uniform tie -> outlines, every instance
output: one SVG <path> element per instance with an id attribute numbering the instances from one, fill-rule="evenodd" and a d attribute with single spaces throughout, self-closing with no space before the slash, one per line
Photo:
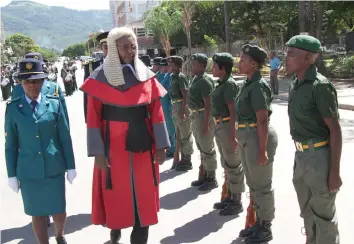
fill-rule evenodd
<path id="1" fill-rule="evenodd" d="M 30 103 L 32 107 L 33 113 L 36 113 L 36 107 L 38 103 L 38 102 L 34 100 L 35 101 L 31 101 L 31 103 Z"/>

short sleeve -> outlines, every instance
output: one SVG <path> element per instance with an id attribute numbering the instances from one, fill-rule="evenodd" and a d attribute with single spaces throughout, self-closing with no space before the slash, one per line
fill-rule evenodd
<path id="1" fill-rule="evenodd" d="M 229 104 L 234 102 L 236 99 L 238 92 L 238 88 L 236 84 L 237 83 L 231 82 L 227 82 L 226 84 L 225 82 L 225 87 L 223 88 L 224 98 L 225 104 Z"/>
<path id="2" fill-rule="evenodd" d="M 211 83 L 212 82 L 206 79 L 203 79 L 201 83 L 202 84 L 199 88 L 202 96 L 204 98 L 210 96 L 211 96 L 211 95 L 213 91 L 213 84 Z"/>
<path id="3" fill-rule="evenodd" d="M 337 95 L 335 88 L 329 83 L 318 83 L 315 89 L 315 99 L 317 106 L 317 108 L 323 118 L 339 118 L 338 106 Z"/>
<path id="4" fill-rule="evenodd" d="M 189 84 L 186 76 L 182 75 L 181 74 L 178 78 L 178 80 L 179 88 L 182 89 L 188 90 Z"/>
<path id="5" fill-rule="evenodd" d="M 254 112 L 255 111 L 264 110 L 268 110 L 269 108 L 267 101 L 267 94 L 265 88 L 263 87 L 259 84 L 258 84 L 252 88 L 250 92 L 251 105 Z"/>

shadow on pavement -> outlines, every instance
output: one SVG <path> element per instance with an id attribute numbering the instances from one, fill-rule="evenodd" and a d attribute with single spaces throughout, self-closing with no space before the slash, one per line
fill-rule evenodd
<path id="1" fill-rule="evenodd" d="M 230 244 L 246 244 L 245 239 L 238 237 L 238 238 L 231 242 Z M 269 242 L 261 242 L 263 243 L 259 243 L 262 244 L 269 244 Z"/>
<path id="2" fill-rule="evenodd" d="M 31 244 L 38 243 L 32 229 L 32 224 L 30 223 L 22 227 L 3 230 L 1 232 L 1 243 L 7 243 L 17 239 L 23 239 L 18 244 Z M 87 227 L 91 225 L 91 214 L 78 214 L 80 215 L 75 215 L 67 217 L 67 222 L 65 228 L 65 234 L 70 234 L 80 230 Z M 48 228 L 48 233 L 49 237 L 55 236 L 55 227 L 52 221 L 50 228 Z"/>
<path id="3" fill-rule="evenodd" d="M 225 223 L 234 219 L 239 216 L 219 216 L 218 211 L 214 210 L 184 225 L 174 230 L 175 234 L 172 236 L 166 237 L 159 242 L 162 244 L 169 244 L 192 243 L 197 243 L 205 237 L 214 232 L 216 232 L 222 228 Z"/>
<path id="4" fill-rule="evenodd" d="M 160 173 L 160 183 L 164 183 L 163 182 L 174 178 L 182 174 L 187 173 L 187 171 L 183 172 L 184 171 L 167 170 Z"/>
<path id="5" fill-rule="evenodd" d="M 162 209 L 171 210 L 178 209 L 182 207 L 191 201 L 197 199 L 200 194 L 200 192 L 196 189 L 198 188 L 190 187 L 180 191 L 171 193 L 164 196 L 160 198 L 160 205 Z"/>

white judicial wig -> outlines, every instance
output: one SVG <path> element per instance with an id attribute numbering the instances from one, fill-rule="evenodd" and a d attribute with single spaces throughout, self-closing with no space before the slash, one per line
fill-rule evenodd
<path id="1" fill-rule="evenodd" d="M 145 65 L 138 57 L 137 53 L 138 47 L 137 42 L 137 38 L 134 32 L 130 29 L 126 27 L 121 27 L 119 28 L 115 28 L 110 31 L 107 38 L 108 54 L 104 61 L 103 67 L 104 73 L 108 81 L 111 85 L 116 86 L 124 85 L 125 83 L 121 65 L 119 56 L 116 44 L 116 40 L 122 37 L 127 36 L 131 36 L 135 40 L 136 48 L 136 54 L 134 60 L 134 65 L 135 71 L 134 73 L 138 81 L 144 82 L 150 79 L 156 75 L 147 67 Z"/>

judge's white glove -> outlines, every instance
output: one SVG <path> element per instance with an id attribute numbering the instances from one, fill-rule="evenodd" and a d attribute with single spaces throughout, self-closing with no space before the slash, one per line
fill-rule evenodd
<path id="1" fill-rule="evenodd" d="M 75 169 L 69 169 L 71 170 L 67 170 L 67 180 L 68 180 L 70 184 L 72 184 L 74 179 L 76 178 L 77 174 Z"/>
<path id="2" fill-rule="evenodd" d="M 8 184 L 11 189 L 15 192 L 18 193 L 19 191 L 19 183 L 17 179 L 17 177 L 12 177 L 8 179 Z"/>

